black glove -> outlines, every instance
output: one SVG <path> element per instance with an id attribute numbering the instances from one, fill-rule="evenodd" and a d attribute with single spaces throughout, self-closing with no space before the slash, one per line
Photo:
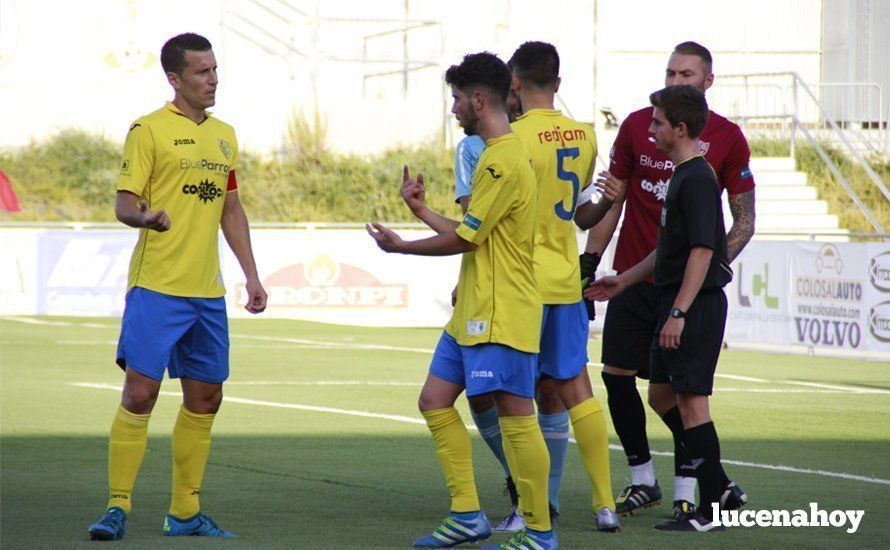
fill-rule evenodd
<path id="1" fill-rule="evenodd" d="M 595 253 L 584 252 L 579 256 L 580 268 L 580 275 L 582 282 L 582 291 L 594 281 L 596 277 L 595 274 L 601 259 L 599 255 Z M 584 300 L 587 310 L 589 320 L 593 321 L 596 317 L 595 308 L 595 302 L 585 299 Z"/>

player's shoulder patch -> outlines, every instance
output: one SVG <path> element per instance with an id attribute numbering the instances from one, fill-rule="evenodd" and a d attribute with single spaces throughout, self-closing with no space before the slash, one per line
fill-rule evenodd
<path id="1" fill-rule="evenodd" d="M 462 223 L 474 231 L 478 231 L 482 224 L 481 220 L 468 213 L 467 212 Z"/>
<path id="2" fill-rule="evenodd" d="M 752 173 L 749 166 L 746 165 L 746 166 L 741 169 L 739 175 L 740 179 L 748 179 L 752 177 Z"/>

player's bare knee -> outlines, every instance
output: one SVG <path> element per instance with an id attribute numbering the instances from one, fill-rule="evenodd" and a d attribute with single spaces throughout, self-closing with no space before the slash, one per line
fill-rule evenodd
<path id="1" fill-rule="evenodd" d="M 482 395 L 467 398 L 471 411 L 477 414 L 482 414 L 492 409 L 495 405 L 493 397 L 489 394 Z"/>
<path id="2" fill-rule="evenodd" d="M 648 390 L 648 405 L 661 417 L 677 404 L 677 398 L 669 384 L 658 384 L 650 383 Z"/>
<path id="3" fill-rule="evenodd" d="M 621 376 L 636 376 L 639 370 L 632 370 L 620 368 L 609 365 L 604 365 L 602 371 L 604 373 L 616 375 Z"/>
<path id="4" fill-rule="evenodd" d="M 158 397 L 159 388 L 144 384 L 125 384 L 122 395 L 121 406 L 128 411 L 135 414 L 147 414 L 151 412 Z"/>
<path id="5" fill-rule="evenodd" d="M 539 411 L 543 414 L 554 414 L 564 412 L 565 408 L 557 388 L 554 384 L 542 384 L 539 387 L 535 397 Z"/>
<path id="6" fill-rule="evenodd" d="M 709 414 L 709 407 L 708 396 L 688 393 L 680 393 L 678 396 L 678 404 L 684 427 L 687 429 L 712 421 Z"/>

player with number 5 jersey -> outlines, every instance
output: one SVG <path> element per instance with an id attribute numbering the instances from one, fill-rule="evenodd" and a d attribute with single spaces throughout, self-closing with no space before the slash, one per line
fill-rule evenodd
<path id="1" fill-rule="evenodd" d="M 535 274 L 544 307 L 538 368 L 540 397 L 555 387 L 552 399 L 539 399 L 539 421 L 546 434 L 548 419 L 569 416 L 585 468 L 591 480 L 597 528 L 603 531 L 616 531 L 620 529 L 611 492 L 608 443 L 604 414 L 594 397 L 587 371 L 588 314 L 582 296 L 578 249 L 573 222 L 583 229 L 591 228 L 610 210 L 613 200 L 623 192 L 620 184 L 604 189 L 604 198 L 595 204 L 587 201 L 579 205 L 580 193 L 591 184 L 598 149 L 593 129 L 566 116 L 554 108 L 554 99 L 560 84 L 558 53 L 553 45 L 541 42 L 526 42 L 517 49 L 509 63 L 513 76 L 513 88 L 525 112 L 511 126 L 530 154 L 538 188 L 534 262 Z M 567 431 L 559 438 L 549 437 L 547 441 L 551 457 L 551 466 L 558 465 L 560 471 L 550 471 L 550 501 L 558 501 L 558 492 L 568 435 Z"/>

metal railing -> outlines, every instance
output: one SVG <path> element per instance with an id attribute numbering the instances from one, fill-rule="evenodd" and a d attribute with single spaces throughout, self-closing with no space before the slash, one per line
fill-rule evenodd
<path id="1" fill-rule="evenodd" d="M 863 143 L 867 144 L 866 152 L 879 153 L 890 159 L 889 141 L 887 135 L 890 120 L 884 122 L 883 95 L 879 85 L 871 83 L 827 83 L 819 88 L 821 94 L 828 94 L 835 97 L 828 109 L 809 85 L 794 72 L 721 75 L 718 85 L 709 94 L 709 101 L 713 107 L 739 123 L 748 136 L 790 140 L 790 157 L 795 157 L 798 130 L 816 152 L 878 233 L 884 233 L 884 228 L 855 192 L 821 145 L 825 143 L 836 145 L 858 166 L 864 170 L 870 180 L 890 203 L 890 191 L 863 156 Z"/>

